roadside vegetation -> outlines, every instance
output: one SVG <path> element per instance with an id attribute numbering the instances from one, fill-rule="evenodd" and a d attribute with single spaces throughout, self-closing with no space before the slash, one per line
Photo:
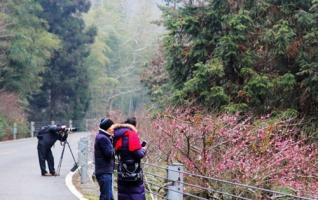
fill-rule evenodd
<path id="1" fill-rule="evenodd" d="M 152 100 L 157 103 L 149 117 L 153 123 L 152 143 L 162 151 L 161 160 L 170 163 L 176 160 L 185 164 L 188 171 L 280 191 L 292 194 L 316 196 L 318 166 L 317 153 L 317 53 L 316 37 L 317 27 L 318 2 L 314 0 L 302 1 L 298 0 L 286 1 L 267 0 L 263 1 L 197 1 L 183 0 L 179 1 L 167 0 L 166 5 L 162 7 L 163 15 L 162 23 L 167 31 L 156 54 L 143 74 L 143 81 L 149 89 Z M 190 180 L 195 183 L 255 199 L 272 198 L 265 193 L 252 192 L 210 182 L 203 183 L 199 180 Z M 207 197 L 221 197 L 216 194 L 203 194 Z"/>

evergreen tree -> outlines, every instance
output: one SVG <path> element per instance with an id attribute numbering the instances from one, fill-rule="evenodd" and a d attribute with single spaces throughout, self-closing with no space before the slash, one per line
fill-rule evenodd
<path id="1" fill-rule="evenodd" d="M 39 75 L 44 72 L 54 50 L 59 47 L 59 39 L 53 34 L 48 32 L 48 27 L 46 21 L 38 17 L 42 11 L 40 4 L 34 0 L 2 0 L 0 3 L 0 139 L 6 138 L 12 136 L 11 129 L 15 122 L 19 128 L 18 137 L 25 137 L 28 131 L 25 112 L 28 108 L 27 98 L 39 91 L 42 84 L 42 79 Z"/>
<path id="2" fill-rule="evenodd" d="M 42 10 L 40 5 L 33 0 L 14 0 L 12 1 L 5 1 L 1 2 L 2 10 L 0 17 L 1 28 L 3 28 L 2 36 L 0 36 L 1 61 L 0 76 L 0 88 L 8 91 L 17 93 L 22 99 L 25 99 L 37 91 L 38 91 L 42 83 L 42 79 L 39 75 L 45 70 L 45 66 L 50 58 L 53 50 L 58 48 L 58 41 L 57 37 L 47 31 L 46 21 L 38 17 L 38 16 Z"/>
<path id="3" fill-rule="evenodd" d="M 87 67 L 84 61 L 89 54 L 90 50 L 90 44 L 94 43 L 94 38 L 96 34 L 95 28 L 86 29 L 85 24 L 82 18 L 82 13 L 86 12 L 90 9 L 90 4 L 88 0 L 81 0 L 77 1 L 71 0 L 58 1 L 40 0 L 39 1 L 43 8 L 41 17 L 48 21 L 49 31 L 57 35 L 62 42 L 62 47 L 54 53 L 54 55 L 50 62 L 48 70 L 42 75 L 44 83 L 40 93 L 33 96 L 32 103 L 32 116 L 36 119 L 41 119 L 46 118 L 51 120 L 56 119 L 82 119 L 89 105 L 90 96 L 89 89 L 89 79 Z"/>
<path id="4" fill-rule="evenodd" d="M 166 68 L 171 79 L 170 90 L 176 103 L 187 102 L 191 105 L 203 105 L 209 109 L 224 109 L 230 111 L 238 111 L 249 107 L 262 112 L 270 112 L 274 110 L 292 108 L 304 114 L 316 114 L 318 110 L 317 63 L 317 0 L 296 0 L 280 1 L 276 0 L 254 1 L 192 0 L 166 0 L 167 6 L 162 8 L 164 15 L 164 24 L 168 31 L 164 40 L 166 63 Z"/>

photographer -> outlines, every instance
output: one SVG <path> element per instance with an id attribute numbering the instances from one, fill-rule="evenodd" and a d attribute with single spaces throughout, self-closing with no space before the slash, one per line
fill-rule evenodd
<path id="1" fill-rule="evenodd" d="M 50 125 L 41 128 L 37 135 L 38 141 L 37 149 L 38 151 L 39 162 L 42 176 L 56 175 L 54 165 L 54 158 L 52 153 L 51 148 L 55 143 L 58 140 L 62 141 L 62 142 L 66 140 L 68 135 L 67 136 L 67 131 L 66 126 Z M 46 166 L 45 161 L 47 161 L 50 174 L 46 172 Z"/>

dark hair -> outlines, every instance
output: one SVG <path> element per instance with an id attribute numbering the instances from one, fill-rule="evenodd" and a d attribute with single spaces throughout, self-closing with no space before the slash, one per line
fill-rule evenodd
<path id="1" fill-rule="evenodd" d="M 130 124 L 136 126 L 137 124 L 136 117 L 131 117 L 127 118 L 127 119 L 124 123 Z"/>

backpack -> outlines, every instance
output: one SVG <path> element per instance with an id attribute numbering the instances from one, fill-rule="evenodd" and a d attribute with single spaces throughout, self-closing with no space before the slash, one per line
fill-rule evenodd
<path id="1" fill-rule="evenodd" d="M 118 181 L 133 183 L 142 182 L 143 180 L 143 170 L 142 170 L 140 162 L 136 162 L 135 160 L 128 160 L 122 161 L 124 160 L 119 159 L 118 168 Z"/>
<path id="2" fill-rule="evenodd" d="M 40 141 L 43 137 L 43 135 L 48 133 L 49 127 L 50 126 L 42 126 L 38 133 L 37 132 L 36 136 Z"/>

